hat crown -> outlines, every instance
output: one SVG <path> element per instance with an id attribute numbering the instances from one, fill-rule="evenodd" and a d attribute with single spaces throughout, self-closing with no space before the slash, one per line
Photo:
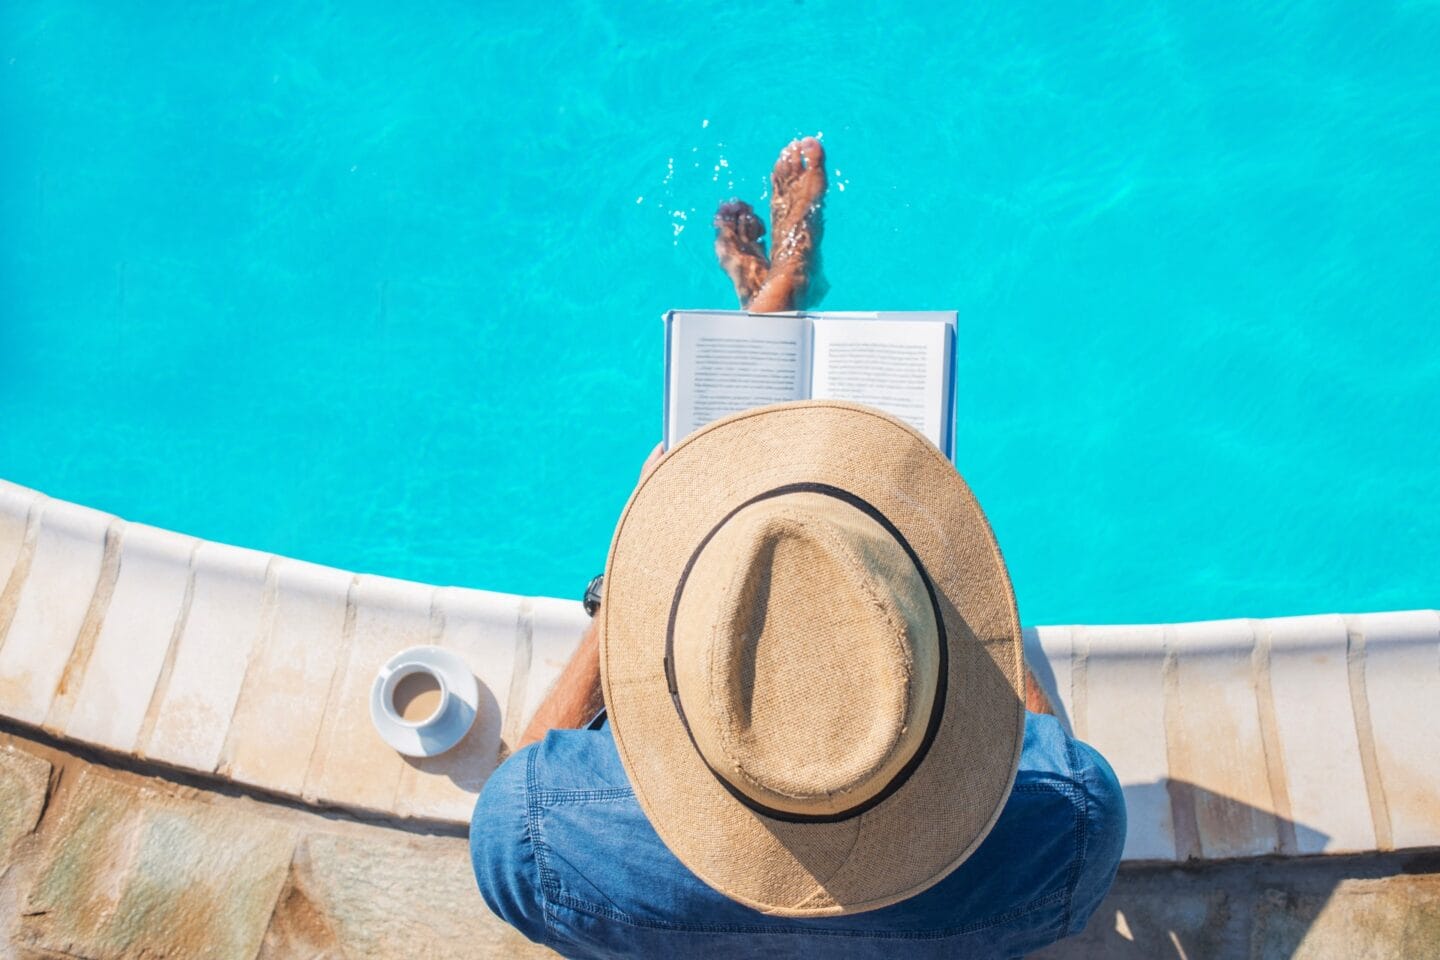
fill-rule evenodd
<path id="1" fill-rule="evenodd" d="M 755 502 L 726 520 L 696 557 L 677 608 L 674 649 L 677 690 L 695 743 L 709 766 L 736 789 L 765 807 L 800 815 L 828 815 L 856 807 L 882 791 L 917 750 L 934 703 L 939 663 L 937 625 L 922 575 L 905 549 L 882 524 L 853 506 L 828 495 L 803 491 Z"/>

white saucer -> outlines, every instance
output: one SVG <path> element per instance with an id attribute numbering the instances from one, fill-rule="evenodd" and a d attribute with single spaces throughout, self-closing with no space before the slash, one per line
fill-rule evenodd
<path id="1" fill-rule="evenodd" d="M 455 746 L 469 730 L 475 718 L 479 696 L 477 681 L 463 660 L 455 652 L 436 646 L 417 646 L 401 651 L 390 658 L 377 673 L 370 695 L 370 711 L 373 724 L 384 741 L 400 753 L 416 757 L 436 756 Z M 442 715 L 418 727 L 403 723 L 384 709 L 382 693 L 386 678 L 396 666 L 409 662 L 422 663 L 442 677 L 450 695 Z"/>

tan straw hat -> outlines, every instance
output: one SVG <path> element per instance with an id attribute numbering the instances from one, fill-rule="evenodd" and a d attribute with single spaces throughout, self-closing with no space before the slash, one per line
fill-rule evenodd
<path id="1" fill-rule="evenodd" d="M 767 406 L 718 421 L 677 444 L 640 482 L 617 524 L 607 564 L 601 630 L 602 683 L 616 745 L 639 803 L 669 849 L 706 884 L 765 913 L 792 916 L 847 914 L 882 907 L 929 888 L 965 860 L 990 830 L 1010 792 L 1022 743 L 1024 720 L 1021 633 L 1010 582 L 990 527 L 968 487 L 942 453 L 911 427 L 873 408 L 833 400 Z"/>

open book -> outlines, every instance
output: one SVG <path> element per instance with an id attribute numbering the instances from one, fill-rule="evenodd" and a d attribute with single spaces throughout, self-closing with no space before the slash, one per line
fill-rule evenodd
<path id="1" fill-rule="evenodd" d="M 698 428 L 731 413 L 775 402 L 813 398 L 843 399 L 874 406 L 910 423 L 953 460 L 954 384 L 953 370 L 956 312 L 813 313 L 752 315 L 741 311 L 711 311 L 672 311 L 665 316 L 666 344 L 664 434 L 667 449 Z"/>

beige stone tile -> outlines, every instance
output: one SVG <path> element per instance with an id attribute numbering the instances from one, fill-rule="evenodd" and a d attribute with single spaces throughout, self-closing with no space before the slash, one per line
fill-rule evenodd
<path id="1" fill-rule="evenodd" d="M 479 682 L 479 700 L 475 723 L 460 744 L 438 757 L 409 760 L 402 774 L 396 809 L 400 815 L 468 823 L 478 793 L 499 760 L 504 709 L 513 675 L 521 597 L 459 588 L 439 589 L 435 606 L 444 622 L 440 645 L 460 653 Z"/>
<path id="2" fill-rule="evenodd" d="M 1344 619 L 1336 615 L 1261 620 L 1254 623 L 1257 639 L 1269 640 L 1269 676 L 1292 819 L 1295 825 L 1296 852 L 1303 854 L 1373 850 L 1375 839 L 1351 704 L 1346 655 L 1348 638 Z"/>
<path id="3" fill-rule="evenodd" d="M 6 745 L 0 747 L 0 879 L 6 873 L 12 848 L 17 841 L 35 830 L 45 807 L 52 765 L 47 761 Z"/>
<path id="4" fill-rule="evenodd" d="M 196 550 L 193 563 L 193 585 L 189 610 L 173 658 L 173 665 L 155 710 L 153 732 L 141 748 L 147 757 L 206 773 L 217 767 L 251 651 L 261 632 L 269 555 L 205 541 Z"/>
<path id="5" fill-rule="evenodd" d="M 19 592 L 11 624 L 0 648 L 0 713 L 38 726 L 45 718 L 97 588 L 109 527 L 120 522 L 108 515 L 56 500 L 46 500 L 41 511 L 37 538 L 29 573 Z"/>
<path id="6" fill-rule="evenodd" d="M 1334 960 L 1338 958 L 1366 960 L 1405 960 L 1436 956 L 1440 939 L 1440 884 L 1431 876 L 1344 880 L 1326 894 L 1296 894 L 1274 888 L 1258 899 L 1249 947 L 1251 957 L 1297 960 Z"/>
<path id="7" fill-rule="evenodd" d="M 267 819 L 175 798 L 84 770 L 68 788 L 61 811 L 46 816 L 46 846 L 16 926 L 16 943 L 69 956 L 104 958 L 155 957 L 253 957 L 257 953 L 286 877 L 295 842 L 292 828 Z"/>
<path id="8" fill-rule="evenodd" d="M 393 655 L 407 647 L 432 643 L 431 612 L 435 587 L 375 576 L 359 576 L 354 589 L 354 623 L 344 662 L 331 689 L 320 736 L 304 789 L 305 797 L 313 801 L 389 811 L 395 806 L 404 759 L 384 742 L 374 728 L 369 713 L 369 691 L 380 666 Z"/>
<path id="9" fill-rule="evenodd" d="M 1206 860 L 1269 854 L 1279 851 L 1280 835 L 1270 783 L 1255 684 L 1254 635 L 1250 621 L 1235 620 L 1171 625 L 1166 628 L 1167 645 L 1175 661 L 1177 707 L 1169 715 L 1171 780 L 1191 785 L 1200 852 Z"/>
<path id="10" fill-rule="evenodd" d="M 125 752 L 134 752 L 143 722 L 174 635 L 183 614 L 192 554 L 199 541 L 151 527 L 129 523 L 124 530 L 117 581 L 64 730 L 68 737 Z"/>
<path id="11" fill-rule="evenodd" d="M 275 593 L 271 626 L 253 657 L 240 694 L 226 744 L 222 772 L 239 781 L 299 797 L 320 730 L 330 686 L 345 654 L 345 623 L 348 598 L 354 576 L 348 572 L 291 560 L 280 560 L 274 568 Z"/>
<path id="12" fill-rule="evenodd" d="M 41 499 L 38 492 L 0 480 L 0 596 L 2 596 L 12 572 L 21 554 L 30 512 Z M 4 612 L 0 610 L 0 639 L 3 639 Z"/>
<path id="13" fill-rule="evenodd" d="M 1360 631 L 1364 638 L 1364 684 L 1374 744 L 1374 756 L 1386 807 L 1393 846 L 1398 849 L 1440 845 L 1440 706 L 1440 615 L 1432 610 L 1359 615 L 1348 619 L 1351 629 Z"/>
<path id="14" fill-rule="evenodd" d="M 1163 628 L 1156 626 L 1071 627 L 1072 661 L 1072 722 L 1076 736 L 1098 749 L 1114 769 L 1125 793 L 1129 823 L 1123 857 L 1129 860 L 1174 860 L 1177 849 L 1166 779 L 1168 772 L 1163 675 L 1164 651 Z"/>
<path id="15" fill-rule="evenodd" d="M 283 931 L 303 929 L 304 924 L 287 922 L 291 912 L 323 919 L 322 949 L 328 947 L 337 956 L 355 958 L 426 958 L 430 960 L 464 960 L 485 957 L 541 960 L 555 955 L 547 949 L 532 944 L 490 912 L 477 891 L 464 842 L 450 838 L 428 838 L 398 835 L 389 842 L 328 834 L 311 834 L 304 841 L 292 882 L 295 896 L 277 912 L 277 930 L 267 941 L 260 960 L 285 960 L 297 956 L 314 956 L 315 937 L 286 939 Z"/>

